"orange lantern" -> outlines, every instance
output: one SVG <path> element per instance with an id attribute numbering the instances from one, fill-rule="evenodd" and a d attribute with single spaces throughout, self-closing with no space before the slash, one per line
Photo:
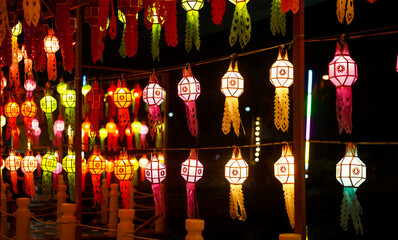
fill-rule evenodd
<path id="1" fill-rule="evenodd" d="M 108 160 L 106 160 L 106 167 L 105 167 L 107 183 L 107 188 L 111 187 L 110 186 L 111 180 L 111 175 L 114 170 L 114 163 L 112 159 Z"/>
<path id="2" fill-rule="evenodd" d="M 82 148 L 87 152 L 88 151 L 89 143 L 88 145 L 90 130 L 91 132 L 91 124 L 88 119 L 88 117 L 87 116 L 85 120 L 82 124 L 82 132 L 83 144 Z"/>
<path id="3" fill-rule="evenodd" d="M 86 175 L 88 171 L 88 166 L 86 162 L 86 159 L 83 158 L 82 161 L 82 191 L 85 191 L 85 187 Z"/>
<path id="4" fill-rule="evenodd" d="M 37 158 L 32 155 L 32 151 L 28 150 L 24 158 L 22 159 L 21 164 L 21 168 L 24 173 L 25 176 L 24 181 L 24 186 L 25 192 L 28 196 L 35 197 L 35 188 L 34 184 L 33 173 L 37 168 Z"/>
<path id="5" fill-rule="evenodd" d="M 149 160 L 147 158 L 145 153 L 139 160 L 140 174 L 141 178 L 141 182 L 144 182 L 145 180 L 145 169 L 148 164 L 149 164 Z"/>
<path id="6" fill-rule="evenodd" d="M 113 94 L 113 101 L 116 106 L 118 109 L 118 128 L 120 136 L 120 139 L 123 139 L 126 127 L 127 128 L 129 128 L 131 132 L 131 124 L 129 112 L 128 108 L 129 108 L 132 103 L 132 96 L 131 91 L 126 87 L 126 83 L 123 79 L 122 82 L 118 81 L 118 85 Z"/>
<path id="7" fill-rule="evenodd" d="M 59 49 L 59 43 L 58 39 L 55 35 L 54 31 L 51 27 L 48 31 L 48 35 L 44 38 L 44 48 L 47 55 L 47 67 L 48 79 L 51 80 L 55 80 L 57 77 L 57 69 L 56 58 L 55 54 Z"/>
<path id="8" fill-rule="evenodd" d="M 117 127 L 113 120 L 113 118 L 111 118 L 109 122 L 106 125 L 106 129 L 108 133 L 108 140 L 107 138 L 108 144 L 108 151 L 111 151 L 112 146 L 115 152 L 118 145 L 117 132 Z"/>
<path id="9" fill-rule="evenodd" d="M 6 133 L 6 139 L 8 140 L 10 137 L 13 131 L 15 131 L 17 128 L 17 118 L 20 112 L 20 108 L 18 104 L 15 102 L 14 98 L 10 96 L 8 103 L 5 105 L 4 109 L 4 113 L 7 118 L 8 116 L 8 121 Z M 14 135 L 13 137 L 19 137 Z"/>
<path id="10" fill-rule="evenodd" d="M 115 89 L 116 91 L 116 87 L 114 83 L 115 82 L 111 82 L 110 86 L 107 90 L 107 95 L 108 95 L 106 99 L 107 103 L 107 107 L 108 111 L 106 111 L 106 115 L 111 118 L 111 117 L 115 117 L 117 114 L 117 110 L 113 100 L 113 96 Z"/>
<path id="11" fill-rule="evenodd" d="M 24 118 L 24 122 L 26 134 L 29 141 L 32 142 L 33 138 L 33 131 L 34 131 L 32 127 L 32 117 L 33 119 L 36 115 L 37 111 L 37 106 L 33 99 L 33 97 L 29 98 L 27 98 L 25 102 L 21 105 L 21 113 Z"/>
<path id="12" fill-rule="evenodd" d="M 89 157 L 88 162 L 88 170 L 92 176 L 92 180 L 94 195 L 94 203 L 95 205 L 99 205 L 102 201 L 103 198 L 101 188 L 101 175 L 105 170 L 106 165 L 106 161 L 105 160 L 101 154 L 100 148 L 98 146 L 94 146 L 94 150 L 92 155 Z"/>
<path id="13" fill-rule="evenodd" d="M 17 155 L 15 155 L 15 153 L 13 149 L 11 149 L 9 155 L 5 160 L 5 167 L 10 171 L 13 188 L 14 193 L 18 194 L 17 175 L 17 171 L 20 167 L 22 159 L 21 156 Z"/>
<path id="14" fill-rule="evenodd" d="M 120 153 L 119 159 L 117 159 L 114 165 L 114 173 L 117 179 L 119 179 L 120 189 L 122 196 L 122 204 L 124 209 L 129 209 L 130 199 L 129 181 L 131 180 L 134 175 L 134 166 L 130 160 L 128 158 L 127 152 L 124 148 Z"/>

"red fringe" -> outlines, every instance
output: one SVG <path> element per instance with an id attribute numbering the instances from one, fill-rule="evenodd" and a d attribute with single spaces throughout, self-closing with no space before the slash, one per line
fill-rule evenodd
<path id="1" fill-rule="evenodd" d="M 122 200 L 122 204 L 124 209 L 129 209 L 130 205 L 130 194 L 129 185 L 129 181 L 120 181 L 119 184 L 120 184 L 120 188 Z"/>
<path id="2" fill-rule="evenodd" d="M 166 9 L 165 33 L 165 37 L 167 45 L 175 47 L 178 43 L 177 28 L 176 1 L 165 1 Z M 221 0 L 224 1 L 226 0 Z"/>
<path id="3" fill-rule="evenodd" d="M 212 0 L 211 5 L 212 11 L 211 9 L 212 20 L 216 25 L 220 25 L 222 24 L 223 16 L 225 12 L 226 2 L 225 0 Z"/>
<path id="4" fill-rule="evenodd" d="M 128 57 L 131 57 L 136 55 L 138 46 L 138 26 L 137 28 L 138 23 L 135 15 L 127 15 L 126 18 L 126 26 L 124 38 L 126 53 Z"/>

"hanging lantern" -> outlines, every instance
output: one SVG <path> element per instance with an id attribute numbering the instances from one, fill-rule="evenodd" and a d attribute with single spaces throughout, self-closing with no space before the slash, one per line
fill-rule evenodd
<path id="1" fill-rule="evenodd" d="M 285 14 L 286 13 L 290 10 L 295 14 L 298 12 L 299 8 L 299 0 L 281 0 L 280 2 L 280 6 L 281 12 Z"/>
<path id="2" fill-rule="evenodd" d="M 41 129 L 38 127 L 34 128 L 33 129 L 33 134 L 35 137 L 34 143 L 35 141 L 35 146 L 39 146 L 39 137 L 41 134 Z M 33 124 L 33 121 L 32 122 Z"/>
<path id="3" fill-rule="evenodd" d="M 18 104 L 17 104 L 12 96 L 10 96 L 9 100 L 5 106 L 4 109 L 4 113 L 7 118 L 8 116 L 8 122 L 6 132 L 6 139 L 8 140 L 10 137 L 13 131 L 15 131 L 17 128 L 17 118 L 20 112 L 20 108 Z"/>
<path id="4" fill-rule="evenodd" d="M 56 27 L 58 32 L 59 44 L 61 48 L 61 52 L 63 61 L 63 66 L 65 70 L 71 73 L 75 63 L 74 60 L 73 37 L 74 27 L 71 27 L 71 21 L 73 20 L 70 16 L 71 14 L 70 7 L 73 1 L 71 0 L 61 0 L 57 1 L 55 7 L 57 19 L 56 23 Z"/>
<path id="5" fill-rule="evenodd" d="M 111 151 L 112 146 L 115 152 L 118 145 L 117 132 L 117 126 L 114 122 L 112 117 L 109 122 L 106 125 L 106 129 L 108 133 L 108 151 Z"/>
<path id="6" fill-rule="evenodd" d="M 124 148 L 120 153 L 119 159 L 117 159 L 114 165 L 114 173 L 117 179 L 119 179 L 120 189 L 122 196 L 122 204 L 124 209 L 129 209 L 130 201 L 130 197 L 129 182 L 132 178 L 134 174 L 134 167 L 128 158 L 127 152 Z"/>
<path id="7" fill-rule="evenodd" d="M 344 21 L 345 18 L 348 26 L 352 21 L 354 17 L 354 0 L 343 0 L 345 1 L 338 0 L 336 6 L 336 14 L 339 22 L 341 23 L 345 22 Z"/>
<path id="8" fill-rule="evenodd" d="M 62 171 L 62 164 L 59 162 L 57 162 L 56 167 L 53 171 L 53 189 L 56 191 L 58 191 L 58 183 L 59 175 Z"/>
<path id="9" fill-rule="evenodd" d="M 272 0 L 270 10 L 271 8 L 270 25 L 270 30 L 275 37 L 276 33 L 280 33 L 284 36 L 286 33 L 286 14 L 282 12 L 281 7 L 281 0 Z M 290 1 L 292 0 L 287 0 Z"/>
<path id="10" fill-rule="evenodd" d="M 28 139 L 29 142 L 33 142 L 33 133 L 34 131 L 32 127 L 32 119 L 36 116 L 37 110 L 37 106 L 33 99 L 33 97 L 29 98 L 27 98 L 25 102 L 21 105 L 21 114 L 24 118 L 24 123 L 26 135 Z"/>
<path id="11" fill-rule="evenodd" d="M 283 54 L 282 49 L 279 49 L 279 52 L 277 60 L 271 67 L 270 72 L 270 80 L 275 88 L 274 111 L 274 123 L 277 129 L 286 132 L 289 126 L 289 112 L 290 108 L 289 97 L 289 88 L 293 83 L 293 67 L 292 63 L 288 61 L 287 50 Z"/>
<path id="12" fill-rule="evenodd" d="M 197 114 L 196 108 L 195 101 L 199 96 L 201 92 L 200 85 L 198 81 L 193 75 L 189 64 L 187 68 L 183 68 L 183 77 L 180 81 L 177 86 L 178 96 L 184 101 L 189 130 L 193 137 L 197 137 L 198 133 L 198 129 Z"/>
<path id="13" fill-rule="evenodd" d="M 37 84 L 34 80 L 29 78 L 25 80 L 24 87 L 26 91 L 26 95 L 29 97 L 33 97 L 33 92 L 36 88 Z"/>
<path id="14" fill-rule="evenodd" d="M 123 79 L 121 84 L 120 80 L 116 89 L 113 94 L 113 101 L 116 106 L 118 109 L 118 128 L 120 136 L 121 141 L 122 140 L 124 136 L 125 128 L 129 128 L 131 132 L 131 125 L 129 111 L 129 107 L 132 103 L 132 97 L 131 92 L 126 86 L 124 79 Z"/>
<path id="15" fill-rule="evenodd" d="M 59 49 L 59 42 L 55 34 L 54 29 L 50 28 L 47 36 L 44 40 L 44 48 L 47 55 L 47 67 L 48 79 L 51 80 L 56 80 L 57 76 L 57 69 L 56 58 L 55 54 Z"/>
<path id="16" fill-rule="evenodd" d="M 294 203 L 294 158 L 290 146 L 287 144 L 282 146 L 282 155 L 280 159 L 274 164 L 274 174 L 277 179 L 282 183 L 283 187 L 285 202 L 287 212 L 290 223 L 292 230 L 295 226 Z"/>
<path id="17" fill-rule="evenodd" d="M 109 189 L 111 181 L 111 175 L 114 170 L 114 163 L 111 158 L 110 160 L 106 160 L 106 164 L 105 169 L 106 173 L 107 187 Z"/>
<path id="18" fill-rule="evenodd" d="M 147 158 L 145 153 L 139 160 L 140 174 L 141 178 L 141 182 L 144 182 L 145 180 L 145 169 L 148 164 L 149 164 L 149 160 Z"/>
<path id="19" fill-rule="evenodd" d="M 54 97 L 50 96 L 50 94 L 48 90 L 47 91 L 45 95 L 40 101 L 40 106 L 43 111 L 46 115 L 48 128 L 48 132 L 50 140 L 53 140 L 54 138 L 53 125 L 53 118 L 52 113 L 56 110 L 57 106 L 57 101 Z"/>
<path id="20" fill-rule="evenodd" d="M 340 135 L 343 129 L 348 133 L 352 133 L 352 98 L 351 85 L 357 80 L 358 76 L 357 64 L 355 62 L 351 57 L 349 53 L 348 46 L 346 42 L 342 42 L 342 46 L 340 43 L 337 43 L 335 55 L 333 60 L 329 64 L 329 78 L 330 80 L 336 88 L 336 106 L 337 118 L 339 126 Z"/>
<path id="21" fill-rule="evenodd" d="M 143 101 L 147 104 L 149 109 L 148 112 L 148 119 L 150 128 L 150 132 L 153 140 L 156 131 L 158 131 L 163 132 L 162 123 L 161 111 L 159 107 L 160 105 L 164 100 L 164 89 L 158 84 L 158 80 L 154 72 L 153 72 L 150 77 L 149 84 L 144 88 L 143 93 Z"/>
<path id="22" fill-rule="evenodd" d="M 69 147 L 68 150 L 68 154 L 63 158 L 62 163 L 63 169 L 66 171 L 68 179 L 69 191 L 69 195 L 72 201 L 76 200 L 75 199 L 75 152 L 74 152 L 72 147 Z"/>
<path id="23" fill-rule="evenodd" d="M 147 148 L 148 146 L 147 139 L 146 141 L 146 136 L 149 132 L 149 128 L 148 127 L 143 120 L 139 133 L 140 137 L 140 147 L 143 148 Z"/>
<path id="24" fill-rule="evenodd" d="M 145 168 L 145 175 L 146 179 L 152 183 L 151 187 L 152 187 L 155 205 L 155 215 L 157 216 L 161 216 L 165 217 L 165 210 L 164 201 L 162 197 L 161 187 L 160 183 L 166 178 L 166 166 L 158 160 L 155 154 L 153 154 L 150 162 Z"/>
<path id="25" fill-rule="evenodd" d="M 223 117 L 222 126 L 222 130 L 224 134 L 228 134 L 230 132 L 231 122 L 234 129 L 236 135 L 239 136 L 241 121 L 239 109 L 239 101 L 238 99 L 244 90 L 244 80 L 238 70 L 237 62 L 236 60 L 233 68 L 233 62 L 232 58 L 229 67 L 227 71 L 224 75 L 221 80 L 221 91 L 226 97 Z"/>
<path id="26" fill-rule="evenodd" d="M 65 117 L 64 115 L 66 126 L 71 125 L 73 131 L 74 129 L 75 131 L 75 116 L 76 98 L 76 94 L 75 90 L 70 89 L 66 89 L 61 95 L 61 102 L 64 107 L 65 107 Z"/>
<path id="27" fill-rule="evenodd" d="M 164 0 L 165 10 L 165 15 L 166 13 L 165 20 L 165 39 L 168 46 L 173 46 L 174 48 L 178 44 L 177 25 L 177 13 L 176 6 L 177 0 L 166 0 L 165 2 Z"/>
<path id="28" fill-rule="evenodd" d="M 42 193 L 44 196 L 48 196 L 51 194 L 52 190 L 52 172 L 56 169 L 57 165 L 57 159 L 54 154 L 54 151 L 49 149 L 46 154 L 42 157 L 41 164 L 41 169 L 43 170 L 42 183 Z"/>
<path id="29" fill-rule="evenodd" d="M 129 57 L 135 56 L 137 52 L 138 44 L 138 13 L 142 10 L 143 6 L 143 0 L 118 0 L 118 7 L 120 12 L 119 17 L 122 13 L 124 17 L 125 28 L 123 35 L 123 41 L 125 45 L 126 55 Z"/>
<path id="30" fill-rule="evenodd" d="M 106 129 L 107 128 L 101 128 L 100 130 L 99 128 L 100 143 L 101 147 L 101 151 L 103 151 L 104 153 L 105 149 L 105 138 L 109 137 L 108 136 L 108 133 Z"/>
<path id="31" fill-rule="evenodd" d="M 249 13 L 247 9 L 247 4 L 250 0 L 231 0 L 232 3 L 235 4 L 235 8 L 233 16 L 232 24 L 231 26 L 229 40 L 231 48 L 236 42 L 239 37 L 239 42 L 242 49 L 246 46 L 249 41 L 251 37 L 251 19 Z"/>
<path id="32" fill-rule="evenodd" d="M 101 174 L 105 171 L 106 163 L 105 159 L 102 157 L 101 152 L 98 146 L 94 146 L 94 150 L 93 153 L 88 160 L 88 169 L 92 177 L 93 188 L 94 194 L 94 204 L 98 206 L 99 206 L 103 199 L 101 188 Z"/>
<path id="33" fill-rule="evenodd" d="M 93 63 L 95 63 L 99 60 L 100 60 L 104 47 L 104 43 L 101 34 L 100 26 L 99 21 L 99 2 L 97 1 L 90 1 L 89 5 L 84 8 L 84 20 L 90 25 L 91 29 L 91 51 L 92 59 Z"/>
<path id="34" fill-rule="evenodd" d="M 135 84 L 135 86 L 133 90 L 131 92 L 133 100 L 132 102 L 134 114 L 135 118 L 138 118 L 138 115 L 140 103 L 140 99 L 142 96 L 142 91 L 139 84 Z"/>
<path id="35" fill-rule="evenodd" d="M 134 134 L 135 148 L 139 148 L 140 146 L 140 132 L 142 124 L 135 119 L 133 123 L 131 125 L 132 130 Z"/>
<path id="36" fill-rule="evenodd" d="M 181 168 L 181 175 L 185 180 L 187 182 L 186 186 L 187 196 L 187 215 L 189 219 L 191 219 L 195 218 L 197 207 L 196 199 L 195 182 L 197 182 L 203 175 L 203 165 L 199 162 L 196 151 L 195 150 L 191 150 L 190 155 L 188 159 L 182 163 Z"/>
<path id="37" fill-rule="evenodd" d="M 82 162 L 82 191 L 86 191 L 85 190 L 86 174 L 88 173 L 88 165 L 85 159 L 83 157 Z"/>
<path id="38" fill-rule="evenodd" d="M 99 136 L 98 129 L 99 131 L 100 108 L 101 102 L 102 100 L 99 87 L 97 81 L 94 81 L 93 85 L 90 91 L 86 94 L 85 99 L 88 106 L 89 104 L 90 110 L 90 115 L 89 119 L 92 126 L 92 137 L 95 135 Z"/>
<path id="39" fill-rule="evenodd" d="M 187 13 L 186 16 L 186 22 L 185 43 L 185 47 L 188 53 L 189 52 L 190 52 L 193 43 L 194 43 L 197 50 L 199 51 L 200 47 L 199 21 L 199 10 L 203 7 L 204 3 L 204 0 L 182 0 L 181 2 L 182 6 Z"/>
<path id="40" fill-rule="evenodd" d="M 33 198 L 35 197 L 35 189 L 33 172 L 37 169 L 37 159 L 32 155 L 32 151 L 28 150 L 24 158 L 22 159 L 21 164 L 21 169 L 24 173 L 24 190 L 27 195 Z"/>
<path id="41" fill-rule="evenodd" d="M 165 22 L 165 8 L 164 4 L 160 4 L 159 2 L 153 1 L 149 1 L 149 3 L 145 9 L 145 20 L 146 27 L 152 31 L 152 40 L 151 51 L 153 59 L 153 60 L 158 59 L 159 61 L 159 44 L 160 40 L 161 28 Z"/>
<path id="42" fill-rule="evenodd" d="M 11 59 L 12 59 L 11 64 L 9 70 L 9 84 L 12 88 L 13 85 L 17 90 L 19 88 L 20 84 L 19 68 L 18 63 L 19 62 L 18 55 L 19 51 L 18 42 L 18 36 L 21 34 L 22 30 L 22 25 L 19 21 L 16 25 L 12 27 L 11 46 L 11 54 L 12 52 Z"/>
<path id="43" fill-rule="evenodd" d="M 61 76 L 60 80 L 61 81 L 57 84 L 56 89 L 59 95 L 61 95 L 62 98 L 62 94 L 68 89 L 68 84 L 64 82 L 63 78 Z"/>
<path id="44" fill-rule="evenodd" d="M 342 201 L 340 219 L 340 224 L 342 228 L 346 231 L 348 228 L 348 224 L 349 218 L 351 218 L 356 232 L 358 235 L 359 233 L 363 234 L 363 230 L 360 217 L 360 214 L 362 214 L 362 209 L 356 195 L 356 191 L 359 186 L 366 180 L 366 166 L 358 157 L 356 144 L 348 143 L 346 149 L 345 156 L 337 163 L 336 168 L 336 178 L 344 187 L 343 197 Z"/>
<path id="45" fill-rule="evenodd" d="M 83 96 L 86 96 L 90 91 L 92 87 L 89 83 L 87 83 L 82 86 L 82 90 L 81 91 Z"/>
<path id="46" fill-rule="evenodd" d="M 89 142 L 89 136 L 91 129 L 91 124 L 88 119 L 88 117 L 87 116 L 85 120 L 82 124 L 82 135 L 83 143 L 82 141 L 83 146 L 82 147 L 85 152 L 89 151 L 88 150 L 89 145 L 88 140 Z"/>
<path id="47" fill-rule="evenodd" d="M 62 144 L 62 133 L 65 129 L 65 124 L 63 119 L 61 113 L 58 118 L 59 119 L 55 121 L 54 124 L 53 128 L 55 136 L 53 143 L 54 143 L 54 146 L 61 146 Z"/>
<path id="48" fill-rule="evenodd" d="M 15 129 L 13 129 L 11 135 L 12 133 L 13 139 L 12 137 L 13 142 L 13 146 L 16 148 L 18 148 L 19 142 L 20 130 L 18 127 Z"/>
<path id="49" fill-rule="evenodd" d="M 9 155 L 5 160 L 5 166 L 10 172 L 13 188 L 14 193 L 18 194 L 18 190 L 17 179 L 18 175 L 17 174 L 17 170 L 20 168 L 22 159 L 21 156 L 15 154 L 14 150 L 11 148 Z"/>
<path id="50" fill-rule="evenodd" d="M 245 221 L 247 216 L 246 211 L 244 205 L 244 199 L 243 195 L 242 186 L 243 182 L 248 178 L 249 170 L 247 162 L 242 158 L 240 149 L 238 149 L 237 157 L 234 150 L 231 158 L 225 166 L 225 175 L 226 179 L 230 182 L 230 215 L 234 220 L 236 217 L 240 220 Z M 238 213 L 240 208 L 240 214 Z"/>
<path id="51" fill-rule="evenodd" d="M 211 3 L 211 10 L 212 20 L 214 24 L 219 25 L 221 26 L 223 18 L 224 12 L 225 14 L 226 1 L 224 0 L 212 0 Z"/>

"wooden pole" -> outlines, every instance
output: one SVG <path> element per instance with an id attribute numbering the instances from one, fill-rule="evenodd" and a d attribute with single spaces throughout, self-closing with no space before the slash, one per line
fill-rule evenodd
<path id="1" fill-rule="evenodd" d="M 83 12 L 83 8 L 81 7 L 76 9 L 77 28 L 76 33 L 75 56 L 75 85 L 76 97 L 75 120 L 75 127 L 74 131 L 75 139 L 75 164 L 76 162 L 75 171 L 75 202 L 77 206 L 76 217 L 77 221 L 81 222 L 82 218 L 82 160 L 81 153 L 82 149 L 81 126 L 81 117 L 82 95 L 81 91 L 82 79 L 82 30 Z M 80 240 L 82 237 L 81 227 L 77 226 L 76 231 L 76 239 Z"/>
<path id="2" fill-rule="evenodd" d="M 300 0 L 300 8 L 298 12 L 293 15 L 293 36 L 296 40 L 293 44 L 293 61 L 294 71 L 293 98 L 293 149 L 295 161 L 295 232 L 301 235 L 301 239 L 306 239 L 306 209 L 305 186 L 305 157 L 304 153 L 305 139 L 304 117 L 305 117 L 304 105 L 305 85 L 305 62 L 304 29 L 305 31 L 304 22 L 304 0 Z"/>

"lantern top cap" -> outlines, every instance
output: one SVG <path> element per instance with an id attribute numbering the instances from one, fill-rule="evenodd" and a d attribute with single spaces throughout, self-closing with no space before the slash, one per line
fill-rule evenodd
<path id="1" fill-rule="evenodd" d="M 193 75 L 190 64 L 188 62 L 187 66 L 182 68 L 183 76 L 183 78 L 188 77 L 193 77 Z"/>
<path id="2" fill-rule="evenodd" d="M 343 40 L 339 40 L 342 42 L 340 43 L 338 42 L 336 43 L 336 47 L 335 56 L 343 55 L 350 56 L 349 51 L 348 44 Z"/>
<path id="3" fill-rule="evenodd" d="M 358 155 L 357 151 L 357 147 L 356 144 L 351 143 L 347 143 L 346 146 L 345 158 L 346 157 L 357 157 Z"/>
<path id="4" fill-rule="evenodd" d="M 292 156 L 292 151 L 290 146 L 287 142 L 283 142 L 282 151 L 282 156 Z"/>
<path id="5" fill-rule="evenodd" d="M 197 160 L 198 159 L 197 154 L 198 156 L 197 151 L 198 150 L 192 149 L 191 149 L 189 159 L 196 159 Z"/>
<path id="6" fill-rule="evenodd" d="M 277 60 L 284 60 L 288 61 L 288 56 L 287 51 L 284 47 L 284 45 L 282 45 L 279 49 L 278 57 Z"/>

